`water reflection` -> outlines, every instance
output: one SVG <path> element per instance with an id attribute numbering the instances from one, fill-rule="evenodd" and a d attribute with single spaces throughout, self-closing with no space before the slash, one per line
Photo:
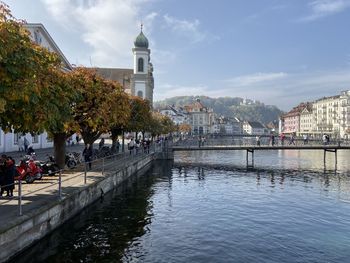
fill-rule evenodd
<path id="1" fill-rule="evenodd" d="M 255 153 L 255 168 L 246 169 L 245 164 L 245 154 L 241 152 L 221 152 L 214 156 L 211 152 L 203 153 L 176 153 L 175 164 L 156 162 L 148 173 L 130 180 L 116 191 L 106 195 L 102 203 L 97 202 L 63 227 L 19 257 L 13 262 L 254 262 L 346 262 L 350 256 L 350 238 L 347 234 L 350 230 L 350 177 L 348 168 L 345 164 L 347 155 L 343 155 L 339 160 L 340 167 L 337 171 L 324 169 L 318 166 L 320 154 L 312 152 L 306 155 L 302 152 L 276 152 Z"/>

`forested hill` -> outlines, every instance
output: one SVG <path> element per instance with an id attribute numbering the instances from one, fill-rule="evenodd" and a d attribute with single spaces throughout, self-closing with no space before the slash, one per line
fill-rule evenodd
<path id="1" fill-rule="evenodd" d="M 283 112 L 275 106 L 270 105 L 266 105 L 262 103 L 257 101 L 247 100 L 245 104 L 243 104 L 244 99 L 237 97 L 224 97 L 214 98 L 203 96 L 176 96 L 178 97 L 173 97 L 160 101 L 155 102 L 154 105 L 155 109 L 168 105 L 183 106 L 191 104 L 195 101 L 198 97 L 206 107 L 213 108 L 215 113 L 229 117 L 236 117 L 242 120 L 260 121 L 265 124 L 278 119 Z"/>

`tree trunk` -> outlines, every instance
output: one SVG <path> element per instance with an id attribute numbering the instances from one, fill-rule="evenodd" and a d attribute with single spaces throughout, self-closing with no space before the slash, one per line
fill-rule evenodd
<path id="1" fill-rule="evenodd" d="M 56 133 L 58 134 L 53 134 L 54 148 L 54 157 L 56 162 L 60 169 L 63 169 L 65 165 L 65 157 L 66 143 L 66 139 L 67 135 L 64 133 Z"/>
<path id="2" fill-rule="evenodd" d="M 93 145 L 96 140 L 100 137 L 102 133 L 100 132 L 81 132 L 82 137 L 84 141 L 85 147 L 88 143 L 93 149 Z"/>
<path id="3" fill-rule="evenodd" d="M 124 154 L 125 150 L 125 145 L 124 147 L 125 142 L 125 138 L 124 131 L 122 131 L 122 151 Z"/>

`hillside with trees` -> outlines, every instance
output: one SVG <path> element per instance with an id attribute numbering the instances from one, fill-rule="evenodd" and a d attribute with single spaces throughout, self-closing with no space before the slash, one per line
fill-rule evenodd
<path id="1" fill-rule="evenodd" d="M 178 97 L 173 97 L 160 101 L 154 102 L 154 106 L 157 110 L 157 108 L 165 107 L 167 105 L 173 105 L 177 107 L 180 107 L 191 104 L 195 99 L 199 98 L 203 104 L 207 107 L 212 108 L 216 114 L 225 116 L 230 117 L 236 117 L 242 120 L 260 121 L 265 124 L 278 119 L 283 112 L 275 106 L 271 105 L 266 105 L 258 101 L 249 100 L 244 100 L 243 98 L 235 97 L 225 97 L 213 98 L 205 96 L 176 96 Z"/>

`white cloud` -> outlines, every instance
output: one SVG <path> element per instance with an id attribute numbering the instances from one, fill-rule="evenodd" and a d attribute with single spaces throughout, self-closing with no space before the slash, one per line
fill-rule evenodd
<path id="1" fill-rule="evenodd" d="M 199 42 L 203 41 L 206 37 L 206 34 L 204 33 L 199 30 L 200 23 L 198 19 L 193 20 L 195 21 L 182 20 L 172 17 L 167 14 L 163 16 L 163 17 L 167 27 L 171 28 L 172 31 L 180 35 L 187 37 L 191 41 L 195 43 L 195 42 Z"/>
<path id="2" fill-rule="evenodd" d="M 142 14 L 142 7 L 151 0 L 132 0 L 128 1 L 120 0 L 91 0 L 87 1 L 55 0 L 42 0 L 51 15 L 64 27 L 75 31 L 82 36 L 80 37 L 92 48 L 91 57 L 92 66 L 109 67 L 132 67 L 131 50 L 132 44 L 134 39 L 138 33 L 141 20 L 142 19 L 145 26 L 144 29 L 145 34 L 150 33 L 153 21 L 157 15 L 156 13 Z M 90 53 L 85 56 L 89 57 Z"/>
<path id="3" fill-rule="evenodd" d="M 315 0 L 309 3 L 309 8 L 311 9 L 311 13 L 307 16 L 300 19 L 300 21 L 304 21 L 304 22 L 317 20 L 318 19 L 338 13 L 339 13 L 350 7 L 350 1 L 348 0 Z"/>
<path id="4" fill-rule="evenodd" d="M 350 70 L 340 70 L 336 71 L 321 71 L 309 73 L 280 73 L 256 74 L 232 78 L 237 81 L 224 81 L 228 84 L 220 90 L 221 96 L 228 94 L 234 94 L 234 96 L 249 98 L 259 100 L 267 104 L 272 104 L 276 105 L 282 109 L 287 110 L 301 102 L 306 101 L 311 101 L 324 96 L 329 96 L 338 94 L 343 90 L 350 90 Z M 255 75 L 257 76 L 261 75 L 261 77 L 254 78 Z"/>
<path id="5" fill-rule="evenodd" d="M 236 77 L 226 80 L 226 81 L 230 86 L 239 87 L 246 86 L 263 83 L 274 81 L 283 78 L 287 77 L 288 74 L 283 72 L 280 72 L 276 73 L 258 73 L 247 75 L 240 76 Z"/>
<path id="6" fill-rule="evenodd" d="M 224 97 L 226 96 L 248 98 L 258 100 L 266 104 L 276 105 L 283 110 L 288 110 L 295 106 L 301 102 L 310 101 L 326 96 L 338 95 L 343 90 L 350 90 L 350 68 L 349 70 L 329 71 L 321 71 L 309 73 L 260 73 L 240 76 L 232 78 L 228 81 L 218 81 L 215 88 L 200 84 L 196 85 L 186 85 L 182 86 L 170 84 L 159 84 L 156 88 L 157 90 L 155 100 L 158 100 L 175 96 L 194 95 L 192 96 L 204 95 L 212 97 Z M 226 83 L 224 86 L 222 83 Z"/>

